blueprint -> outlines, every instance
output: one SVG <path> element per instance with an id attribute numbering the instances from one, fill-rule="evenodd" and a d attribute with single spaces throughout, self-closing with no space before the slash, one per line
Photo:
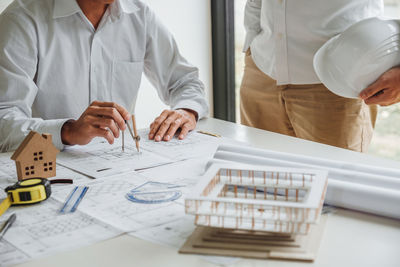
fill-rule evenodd
<path id="1" fill-rule="evenodd" d="M 58 163 L 64 166 L 80 172 L 92 178 L 101 178 L 133 171 L 140 169 L 152 167 L 171 162 L 168 159 L 146 150 L 142 150 L 141 152 L 137 152 L 136 148 L 132 145 L 125 145 L 125 149 L 123 152 L 119 141 L 117 141 L 112 145 L 111 145 L 104 141 L 100 141 L 81 147 L 72 147 L 66 150 L 58 156 Z"/>
<path id="2" fill-rule="evenodd" d="M 115 143 L 111 145 L 106 141 L 98 139 L 85 146 L 76 146 L 67 148 L 63 153 L 60 153 L 57 159 L 59 164 L 80 172 L 92 178 L 101 178 L 160 166 L 182 160 L 199 157 L 211 157 L 222 139 L 194 132 L 190 133 L 184 140 L 179 140 L 175 138 L 168 142 L 156 142 L 147 138 L 148 130 L 142 130 L 138 132 L 142 137 L 140 144 L 140 153 L 136 149 L 135 143 L 129 139 L 125 140 L 125 148 L 122 152 L 121 138 L 115 140 Z"/>
<path id="3" fill-rule="evenodd" d="M 125 232 L 137 231 L 147 227 L 161 225 L 168 222 L 173 221 L 185 216 L 184 209 L 184 196 L 197 182 L 198 176 L 205 170 L 201 167 L 194 167 L 205 163 L 207 159 L 191 159 L 193 160 L 181 161 L 171 164 L 137 172 L 133 172 L 109 177 L 102 179 L 86 179 L 89 181 L 85 185 L 89 187 L 84 199 L 80 204 L 78 209 L 82 212 L 113 226 Z M 155 184 L 158 183 L 173 185 L 176 189 L 181 191 L 182 196 L 175 200 L 161 203 L 151 204 L 136 203 L 128 200 L 125 196 L 134 189 L 143 187 L 147 188 L 149 184 Z M 53 197 L 62 202 L 63 202 L 70 191 L 73 187 L 66 186 L 63 193 L 61 189 Z M 150 191 L 155 189 L 149 186 Z M 179 175 L 175 170 L 180 170 Z"/>
<path id="4" fill-rule="evenodd" d="M 183 242 L 194 226 L 193 221 L 185 215 L 183 201 L 184 197 L 197 182 L 198 177 L 203 174 L 206 158 L 183 161 L 138 172 L 133 172 L 94 180 L 62 166 L 57 166 L 57 178 L 74 178 L 74 184 L 60 184 L 52 185 L 52 194 L 51 198 L 39 204 L 25 207 L 13 207 L 8 210 L 5 215 L 0 217 L 0 224 L 6 220 L 12 212 L 17 214 L 17 221 L 7 233 L 0 243 L 0 253 L 1 265 L 7 266 L 47 255 L 54 252 L 61 251 L 88 245 L 114 237 L 125 232 L 130 232 L 135 236 L 148 240 L 150 235 L 155 231 L 165 231 L 163 235 L 159 234 L 159 240 L 150 240 L 153 242 L 162 243 L 168 240 L 170 246 L 175 246 Z M 136 188 L 143 188 L 143 190 L 155 190 L 154 184 L 165 184 L 174 185 L 182 192 L 182 196 L 177 200 L 158 204 L 144 204 L 131 202 L 126 198 L 126 194 Z M 59 214 L 59 210 L 72 189 L 77 185 L 84 185 L 90 188 L 75 213 Z M 6 182 L 1 179 L 0 186 L 2 188 L 10 184 L 11 179 Z M 173 226 L 182 225 L 179 229 Z M 176 234 L 178 230 L 184 232 Z M 6 172 L 12 173 L 12 169 Z"/>
<path id="5" fill-rule="evenodd" d="M 186 215 L 179 219 L 171 222 L 160 225 L 145 228 L 135 232 L 130 233 L 130 235 L 158 244 L 170 246 L 175 248 L 179 248 L 183 245 L 187 238 L 191 235 L 195 228 L 194 221 L 194 216 Z"/>
<path id="6" fill-rule="evenodd" d="M 18 181 L 16 172 L 15 167 L 15 163 L 7 156 L 8 152 L 4 154 L 0 154 L 0 200 L 6 197 L 4 190 L 7 186 L 14 184 Z M 60 165 L 57 165 L 56 170 L 56 177 L 50 178 L 48 180 L 57 179 L 73 179 L 73 185 L 65 184 L 55 184 L 51 186 L 52 191 L 52 195 L 56 194 L 60 190 L 64 190 L 68 187 L 70 191 L 74 186 L 84 184 L 90 181 L 87 177 Z"/>
<path id="7" fill-rule="evenodd" d="M 125 152 L 121 150 L 120 139 L 113 146 L 100 140 L 84 147 L 71 147 L 57 155 L 57 176 L 51 179 L 59 178 L 73 179 L 74 184 L 52 184 L 52 193 L 49 199 L 39 204 L 21 207 L 11 207 L 0 219 L 0 226 L 13 213 L 17 213 L 17 220 L 0 242 L 0 266 L 8 266 L 57 252 L 88 245 L 117 236 L 125 232 L 150 241 L 175 247 L 183 243 L 194 227 L 194 222 L 190 216 L 185 215 L 184 206 L 184 199 L 203 173 L 207 162 L 223 139 L 193 132 L 184 141 L 157 142 L 147 140 L 147 131 L 139 131 L 142 137 L 140 154 L 136 150 L 134 142 L 125 141 Z M 4 188 L 17 181 L 14 161 L 10 160 L 11 153 L 2 153 L 0 157 L 0 200 L 5 198 Z M 165 185 L 179 193 L 175 198 L 164 201 L 154 201 L 150 204 L 131 201 L 127 198 L 127 193 L 148 193 L 163 189 Z M 59 210 L 73 188 L 78 185 L 84 185 L 90 187 L 75 213 L 60 214 Z M 147 195 L 146 199 L 151 200 L 152 195 Z"/>
<path id="8" fill-rule="evenodd" d="M 166 246 L 172 247 L 178 250 L 182 246 L 186 240 L 192 233 L 196 227 L 193 222 L 194 221 L 194 217 L 190 215 L 186 215 L 178 220 L 174 221 L 164 224 L 156 226 L 144 228 L 139 231 L 130 233 L 130 235 L 155 243 Z M 222 266 L 228 266 L 234 264 L 240 260 L 239 258 L 230 257 L 208 256 L 199 256 L 209 262 Z"/>
<path id="9" fill-rule="evenodd" d="M 49 199 L 38 204 L 27 206 L 11 207 L 5 214 L 0 217 L 0 224 L 1 226 L 12 213 L 16 213 L 17 219 L 0 242 L 0 266 L 6 266 L 20 263 L 35 258 L 41 257 L 51 253 L 89 245 L 100 241 L 114 237 L 122 233 L 122 231 L 93 217 L 79 211 L 63 215 L 59 215 L 59 210 L 62 205 L 63 201 L 74 186 L 87 183 L 92 180 L 69 169 L 57 165 L 57 176 L 51 179 L 60 178 L 73 179 L 74 184 L 56 184 L 51 187 L 52 193 Z M 6 197 L 4 188 L 17 182 L 14 162 L 10 160 L 8 154 L 0 154 L 1 169 L 0 178 L 0 201 Z"/>
<path id="10" fill-rule="evenodd" d="M 44 256 L 54 252 L 85 246 L 114 237 L 122 233 L 121 231 L 110 225 L 104 223 L 79 211 L 63 215 L 58 214 L 61 203 L 51 198 L 37 205 L 33 205 L 28 207 L 14 207 L 8 210 L 1 218 L 1 223 L 7 219 L 11 213 L 16 213 L 17 217 L 16 221 L 0 242 L 0 246 L 5 249 L 0 250 L 1 265 L 9 265 L 19 263 L 30 259 Z"/>
<path id="11" fill-rule="evenodd" d="M 139 134 L 143 137 L 140 142 L 141 147 L 145 150 L 151 151 L 155 151 L 159 154 L 169 159 L 178 160 L 200 157 L 212 157 L 217 148 L 220 143 L 228 141 L 226 138 L 219 138 L 199 133 L 194 131 L 194 132 L 189 133 L 185 139 L 181 140 L 174 138 L 168 142 L 155 142 L 147 138 L 148 134 L 148 130 L 141 130 Z"/>
<path id="12" fill-rule="evenodd" d="M 0 189 L 4 189 L 7 186 L 17 181 L 17 175 L 16 171 L 15 162 L 14 161 L 10 159 L 12 153 L 2 153 L 0 157 Z M 0 199 L 4 197 L 5 195 L 4 193 L 3 195 L 1 191 L 0 195 Z"/>

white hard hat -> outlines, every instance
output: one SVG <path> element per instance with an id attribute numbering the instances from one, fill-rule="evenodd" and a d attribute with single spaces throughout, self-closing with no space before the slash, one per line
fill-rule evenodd
<path id="1" fill-rule="evenodd" d="M 375 17 L 363 20 L 352 25 L 342 33 L 332 38 L 321 47 L 314 56 L 314 68 L 318 77 L 327 88 L 334 93 L 341 96 L 351 98 L 359 98 L 359 93 L 380 77 L 385 72 L 391 68 L 400 64 L 400 20 L 388 20 Z"/>

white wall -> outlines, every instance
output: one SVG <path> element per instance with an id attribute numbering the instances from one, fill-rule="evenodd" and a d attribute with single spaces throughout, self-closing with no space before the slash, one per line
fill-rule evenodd
<path id="1" fill-rule="evenodd" d="M 212 83 L 211 34 L 210 1 L 202 0 L 144 0 L 156 13 L 161 20 L 174 35 L 181 51 L 182 55 L 191 63 L 199 68 L 200 74 L 200 78 L 205 85 L 207 95 L 210 102 L 210 107 L 212 107 Z M 163 109 L 167 108 L 159 99 L 155 90 L 147 80 L 143 77 L 136 106 L 136 114 L 138 127 L 141 128 L 147 127 L 152 121 Z M 13 0 L 0 0 L 0 12 L 9 4 Z"/>
<path id="2" fill-rule="evenodd" d="M 210 1 L 202 0 L 144 0 L 155 12 L 162 21 L 174 35 L 183 56 L 191 63 L 198 67 L 200 72 L 200 78 L 205 86 L 211 108 L 212 106 L 212 61 L 211 38 L 211 24 Z M 141 128 L 147 127 L 152 121 L 166 106 L 158 99 L 156 92 L 147 80 L 143 79 L 136 106 L 136 114 L 139 126 Z"/>

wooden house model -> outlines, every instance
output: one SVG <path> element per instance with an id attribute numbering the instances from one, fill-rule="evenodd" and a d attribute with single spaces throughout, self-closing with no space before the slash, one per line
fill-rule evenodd
<path id="1" fill-rule="evenodd" d="M 11 157 L 16 163 L 17 175 L 19 180 L 30 178 L 45 178 L 54 177 L 56 174 L 56 156 L 60 151 L 52 144 L 52 136 L 49 134 L 40 134 L 32 130 L 23 141 Z"/>

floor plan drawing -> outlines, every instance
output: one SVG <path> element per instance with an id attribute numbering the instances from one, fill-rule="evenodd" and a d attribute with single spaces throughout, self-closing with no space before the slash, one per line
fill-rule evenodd
<path id="1" fill-rule="evenodd" d="M 226 141 L 224 138 L 219 138 L 195 132 L 189 133 L 185 139 L 181 140 L 177 139 L 176 137 L 171 140 L 167 142 L 162 141 L 157 143 L 147 138 L 148 134 L 148 130 L 141 130 L 140 135 L 144 137 L 141 140 L 141 145 L 142 149 L 150 151 L 157 151 L 157 153 L 167 158 L 177 160 L 182 159 L 186 159 L 200 157 L 211 157 L 221 142 Z"/>
<path id="2" fill-rule="evenodd" d="M 90 144 L 84 147 L 67 149 L 59 157 L 58 163 L 66 167 L 77 170 L 82 173 L 92 178 L 99 178 L 106 177 L 118 174 L 122 174 L 133 171 L 137 169 L 153 167 L 165 163 L 172 162 L 169 160 L 152 152 L 143 149 L 141 152 L 137 152 L 135 147 L 132 145 L 125 145 L 125 150 L 123 153 L 118 140 L 112 145 L 102 141 L 96 143 Z"/>
<path id="3" fill-rule="evenodd" d="M 7 265 L 17 263 L 33 257 L 38 257 L 46 255 L 52 252 L 69 249 L 91 244 L 95 242 L 111 238 L 119 235 L 121 231 L 110 225 L 104 223 L 79 211 L 73 213 L 62 215 L 58 215 L 59 208 L 61 203 L 52 198 L 38 205 L 33 205 L 29 207 L 18 207 L 8 211 L 0 218 L 3 220 L 8 217 L 10 213 L 17 213 L 17 220 L 4 237 L 1 244 L 5 244 L 6 250 L 0 250 L 0 259 L 4 257 L 7 261 Z"/>

